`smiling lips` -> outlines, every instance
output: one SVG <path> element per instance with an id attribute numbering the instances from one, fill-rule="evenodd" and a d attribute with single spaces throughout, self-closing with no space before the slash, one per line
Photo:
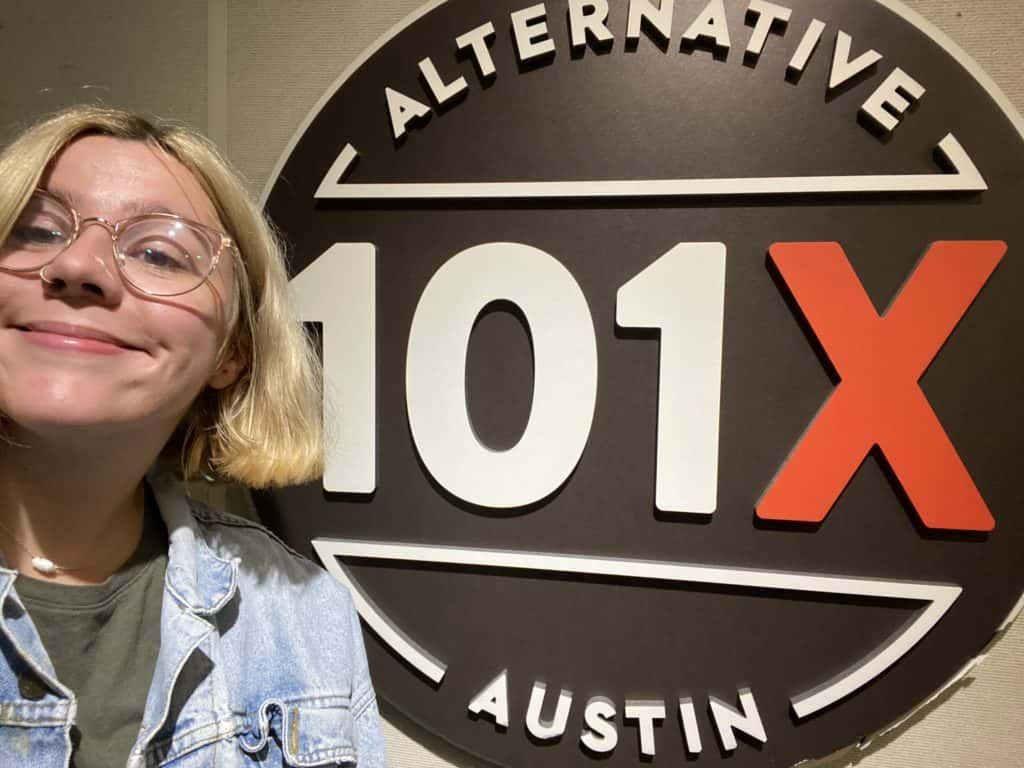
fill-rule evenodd
<path id="1" fill-rule="evenodd" d="M 22 332 L 30 343 L 55 349 L 110 355 L 137 350 L 137 348 L 114 336 L 90 327 L 72 324 L 49 322 L 42 322 L 16 326 Z"/>

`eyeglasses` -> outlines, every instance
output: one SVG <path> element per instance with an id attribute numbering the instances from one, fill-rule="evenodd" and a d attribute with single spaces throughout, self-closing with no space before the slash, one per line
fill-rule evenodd
<path id="1" fill-rule="evenodd" d="M 15 272 L 32 272 L 43 269 L 68 248 L 88 225 L 95 223 L 107 230 L 111 237 L 114 257 L 119 271 L 125 281 L 143 293 L 154 296 L 175 296 L 195 290 L 211 277 L 222 254 L 233 247 L 232 238 L 213 228 L 170 213 L 149 213 L 113 222 L 100 217 L 82 218 L 75 210 L 53 195 L 43 190 L 35 190 L 0 249 L 0 270 Z"/>

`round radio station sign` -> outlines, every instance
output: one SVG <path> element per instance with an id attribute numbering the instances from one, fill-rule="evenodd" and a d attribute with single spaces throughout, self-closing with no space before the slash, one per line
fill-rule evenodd
<path id="1" fill-rule="evenodd" d="M 378 694 L 421 726 L 470 754 L 509 768 L 663 764 L 787 766 L 852 745 L 899 721 L 960 674 L 1012 617 L 1024 587 L 1019 435 L 1024 422 L 1021 299 L 1024 283 L 1024 145 L 1021 120 L 983 75 L 935 30 L 896 2 L 668 0 L 447 1 L 427 5 L 354 63 L 317 105 L 281 159 L 264 202 L 290 244 L 298 309 L 322 342 L 328 463 L 322 482 L 260 496 L 260 512 L 291 545 L 317 559 L 354 593 L 363 621 Z"/>

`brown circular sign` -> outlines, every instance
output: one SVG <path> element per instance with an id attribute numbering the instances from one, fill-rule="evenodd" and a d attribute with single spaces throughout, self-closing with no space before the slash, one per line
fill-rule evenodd
<path id="1" fill-rule="evenodd" d="M 282 160 L 265 203 L 294 248 L 294 281 L 304 318 L 320 330 L 328 391 L 329 459 L 323 483 L 261 496 L 260 511 L 292 546 L 317 557 L 358 597 L 377 691 L 408 716 L 469 753 L 515 768 L 659 762 L 780 766 L 827 754 L 901 719 L 958 673 L 1012 613 L 1024 586 L 1017 558 L 1024 542 L 1017 434 L 1024 423 L 1021 321 L 1024 159 L 1020 120 L 970 68 L 895 2 L 625 2 L 481 3 L 451 0 L 426 7 L 353 66 L 319 104 Z"/>

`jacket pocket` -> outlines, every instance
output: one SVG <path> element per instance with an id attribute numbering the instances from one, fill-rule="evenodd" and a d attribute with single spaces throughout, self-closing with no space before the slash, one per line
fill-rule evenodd
<path id="1" fill-rule="evenodd" d="M 240 738 L 240 747 L 247 753 L 256 754 L 271 746 L 280 745 L 284 765 L 305 768 L 311 766 L 356 765 L 357 753 L 354 742 L 354 724 L 348 697 L 336 696 L 319 696 L 309 698 L 285 700 L 275 699 L 265 701 L 260 707 L 256 716 L 257 728 Z M 272 737 L 276 744 L 268 745 Z"/>

